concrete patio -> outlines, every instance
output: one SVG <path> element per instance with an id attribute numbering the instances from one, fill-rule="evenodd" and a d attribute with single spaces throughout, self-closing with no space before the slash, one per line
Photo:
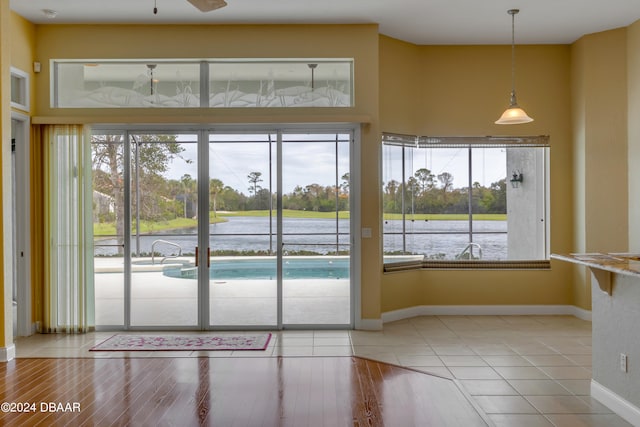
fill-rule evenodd
<path id="1" fill-rule="evenodd" d="M 197 326 L 198 300 L 197 280 L 193 278 L 175 278 L 163 274 L 163 269 L 180 267 L 179 263 L 169 264 L 143 265 L 145 260 L 135 259 L 143 262 L 132 266 L 131 301 L 131 327 L 167 327 Z M 261 279 L 249 280 L 224 280 L 209 280 L 209 318 L 212 327 L 277 326 L 277 287 L 276 280 Z M 288 279 L 283 281 L 283 324 L 288 325 L 350 325 L 350 279 Z M 95 309 L 97 326 L 115 327 L 124 325 L 124 267 L 122 258 L 95 258 Z"/>

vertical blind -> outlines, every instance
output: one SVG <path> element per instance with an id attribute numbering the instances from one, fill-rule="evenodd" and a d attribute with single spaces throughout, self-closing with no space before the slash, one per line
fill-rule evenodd
<path id="1" fill-rule="evenodd" d="M 46 181 L 45 212 L 45 232 L 48 249 L 46 256 L 46 284 L 44 289 L 43 332 L 83 333 L 92 329 L 94 325 L 93 264 L 92 199 L 90 143 L 88 129 L 79 125 L 52 125 L 43 127 L 42 137 L 45 154 L 45 177 Z"/>

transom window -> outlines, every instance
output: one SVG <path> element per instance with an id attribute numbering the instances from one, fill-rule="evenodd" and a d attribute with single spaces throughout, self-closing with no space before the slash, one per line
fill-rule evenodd
<path id="1" fill-rule="evenodd" d="M 11 106 L 24 111 L 29 111 L 29 74 L 17 68 L 11 67 L 10 74 L 11 72 Z"/>
<path id="2" fill-rule="evenodd" d="M 548 137 L 420 137 L 383 133 L 383 182 L 382 189 L 384 246 L 385 264 L 410 261 L 501 261 L 548 260 L 547 179 Z"/>
<path id="3" fill-rule="evenodd" d="M 52 108 L 235 108 L 258 107 L 274 108 L 283 107 L 353 107 L 353 59 L 298 59 L 267 59 L 163 60 L 53 60 Z"/>

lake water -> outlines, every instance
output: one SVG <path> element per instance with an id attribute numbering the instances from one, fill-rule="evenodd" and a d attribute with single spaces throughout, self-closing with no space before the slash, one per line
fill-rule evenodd
<path id="1" fill-rule="evenodd" d="M 434 258 L 443 256 L 447 259 L 453 259 L 462 252 L 469 243 L 469 221 L 425 221 L 416 220 L 414 221 L 406 221 L 405 226 L 406 239 L 404 243 L 407 252 L 425 254 Z M 481 246 L 483 258 L 495 260 L 507 258 L 507 221 L 485 221 L 475 220 L 473 224 L 473 242 Z M 384 240 L 384 253 L 403 251 L 402 220 L 385 220 L 383 224 Z M 478 250 L 474 248 L 474 255 L 478 254 Z"/>
<path id="2" fill-rule="evenodd" d="M 307 251 L 323 254 L 335 254 L 336 250 L 349 251 L 349 220 L 294 218 L 283 218 L 283 241 L 285 253 L 296 251 Z M 246 251 L 276 251 L 276 219 L 270 221 L 268 217 L 228 217 L 226 222 L 209 225 L 211 250 Z M 406 226 L 406 251 L 436 257 L 442 254 L 448 259 L 454 258 L 469 244 L 468 221 L 407 221 Z M 507 221 L 473 221 L 473 241 L 482 247 L 483 258 L 492 259 L 506 259 L 507 235 Z M 184 254 L 194 254 L 197 243 L 196 229 L 182 230 L 159 233 L 132 238 L 132 252 L 150 254 L 153 243 L 159 239 L 169 241 L 180 246 Z M 398 252 L 403 250 L 402 233 L 402 220 L 388 220 L 383 224 L 385 253 Z M 115 239 L 102 239 L 96 240 L 95 256 L 114 256 L 117 252 Z M 154 250 L 164 256 L 177 255 L 177 247 L 162 243 L 156 243 Z"/>

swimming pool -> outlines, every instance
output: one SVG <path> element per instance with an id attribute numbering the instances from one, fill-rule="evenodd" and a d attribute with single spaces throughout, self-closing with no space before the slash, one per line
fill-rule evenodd
<path id="1" fill-rule="evenodd" d="M 296 258 L 283 260 L 283 276 L 284 280 L 308 279 L 349 279 L 349 258 L 325 257 L 311 257 L 309 258 Z M 250 259 L 242 258 L 239 259 L 212 260 L 210 268 L 210 280 L 275 280 L 277 274 L 275 258 L 268 258 Z M 197 275 L 197 267 L 182 267 L 172 266 L 163 269 L 163 275 L 170 277 L 195 279 Z"/>

